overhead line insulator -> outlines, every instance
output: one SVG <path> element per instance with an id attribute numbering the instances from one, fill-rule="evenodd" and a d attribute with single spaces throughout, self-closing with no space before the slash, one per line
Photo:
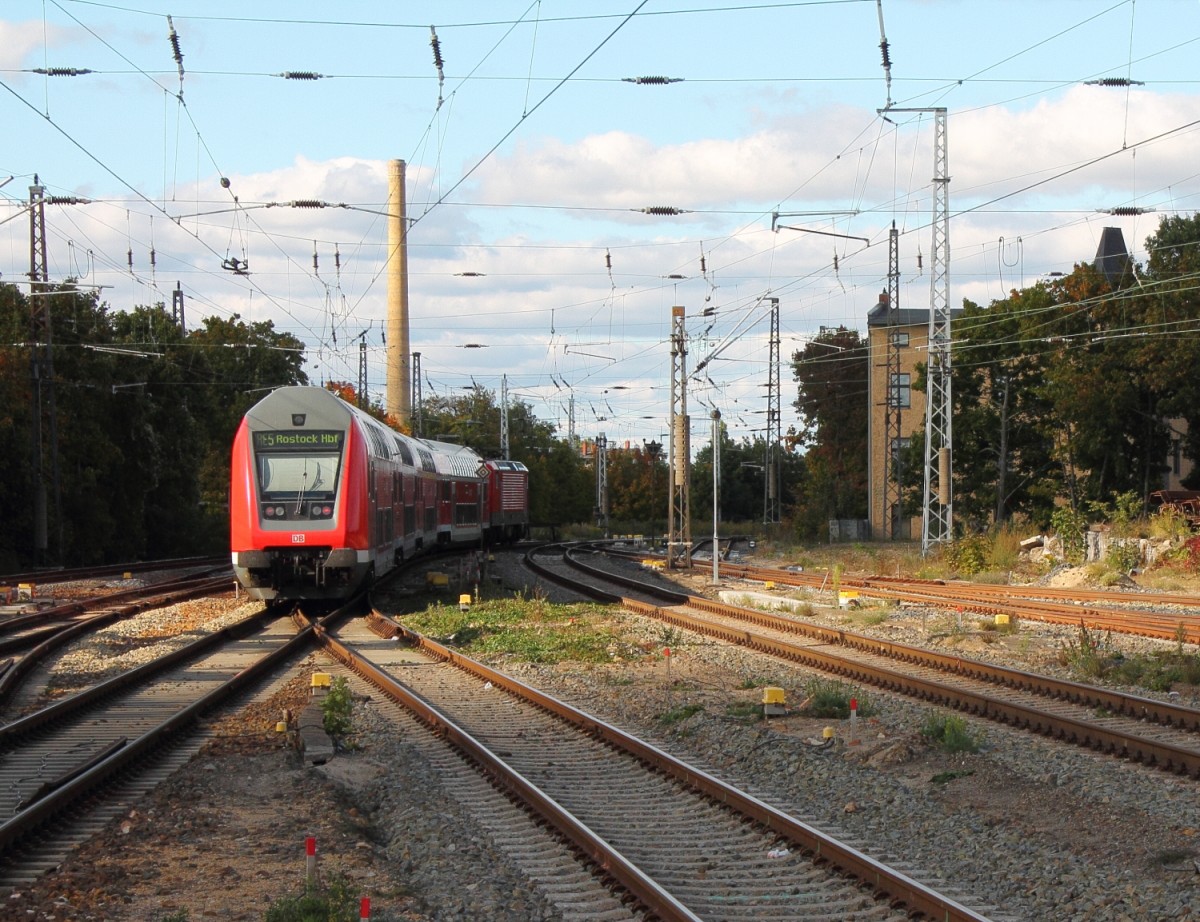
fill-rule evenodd
<path id="1" fill-rule="evenodd" d="M 288 203 L 289 207 L 298 208 L 323 208 L 327 207 L 327 203 L 319 200 L 293 200 Z"/>
<path id="2" fill-rule="evenodd" d="M 672 78 L 664 76 L 642 76 L 638 77 L 632 77 L 622 78 L 622 82 L 629 82 L 638 85 L 666 85 L 679 82 L 683 82 L 684 78 Z"/>
<path id="3" fill-rule="evenodd" d="M 636 210 L 649 215 L 668 216 L 689 213 L 687 210 L 671 206 L 648 206 Z"/>
<path id="4" fill-rule="evenodd" d="M 1118 207 L 1107 209 L 1106 213 L 1115 216 L 1136 216 L 1145 214 L 1154 210 L 1154 209 L 1136 206 L 1118 206 Z"/>
<path id="5" fill-rule="evenodd" d="M 1144 85 L 1144 81 L 1137 81 L 1126 78 L 1113 77 L 1109 78 L 1102 78 L 1095 80 L 1085 82 L 1085 85 L 1093 85 L 1107 87 L 1127 87 L 1137 85 L 1139 86 Z"/>
<path id="6" fill-rule="evenodd" d="M 36 74 L 48 76 L 68 76 L 72 77 L 94 73 L 91 69 L 68 67 L 52 67 L 48 68 L 37 68 L 30 71 Z"/>
<path id="7" fill-rule="evenodd" d="M 308 81 L 315 81 L 324 78 L 323 74 L 311 71 L 287 71 L 274 75 L 285 79 Z"/>

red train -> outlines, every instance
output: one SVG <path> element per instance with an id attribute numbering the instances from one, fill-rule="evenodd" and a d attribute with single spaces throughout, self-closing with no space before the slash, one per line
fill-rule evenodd
<path id="1" fill-rule="evenodd" d="M 382 576 L 404 559 L 440 547 L 512 542 L 528 535 L 528 469 L 518 461 L 486 460 L 467 447 L 405 436 L 322 388 L 298 385 L 275 390 L 249 410 L 241 422 L 233 443 L 230 502 L 232 561 L 237 578 L 252 597 L 263 599 L 336 599 L 349 596 L 369 580 Z"/>

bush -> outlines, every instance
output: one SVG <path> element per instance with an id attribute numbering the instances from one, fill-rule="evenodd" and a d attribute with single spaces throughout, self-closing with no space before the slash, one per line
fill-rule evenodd
<path id="1" fill-rule="evenodd" d="M 305 893 L 297 897 L 286 897 L 272 903 L 263 917 L 264 922 L 355 922 L 360 917 L 358 900 L 349 881 L 342 877 L 338 876 L 331 879 L 328 886 L 323 889 L 313 881 L 306 882 Z"/>
<path id="2" fill-rule="evenodd" d="M 329 689 L 321 703 L 324 731 L 336 741 L 345 738 L 351 731 L 352 695 L 347 680 L 343 677 L 333 677 Z"/>
<path id="3" fill-rule="evenodd" d="M 932 712 L 927 717 L 921 733 L 944 750 L 951 753 L 964 752 L 976 753 L 982 745 L 982 736 L 971 732 L 964 718 L 954 714 Z"/>
<path id="4" fill-rule="evenodd" d="M 1089 630 L 1081 621 L 1076 641 L 1059 642 L 1059 664 L 1069 667 L 1072 672 L 1087 678 L 1099 678 L 1105 675 L 1113 661 L 1109 659 L 1108 653 L 1111 649 L 1111 631 L 1106 638 Z"/>
<path id="5" fill-rule="evenodd" d="M 1054 511 L 1051 516 L 1051 524 L 1062 542 L 1064 556 L 1069 563 L 1076 565 L 1083 562 L 1086 546 L 1087 521 L 1082 512 L 1068 507 L 1062 507 Z"/>
<path id="6" fill-rule="evenodd" d="M 837 680 L 817 677 L 810 680 L 805 687 L 806 701 L 802 708 L 803 713 L 811 717 L 839 719 L 848 719 L 850 715 L 850 702 L 852 698 L 857 699 L 857 715 L 862 718 L 868 717 L 876 712 L 873 704 L 867 696 L 853 687 Z"/>
<path id="7" fill-rule="evenodd" d="M 1112 568 L 1123 573 L 1127 573 L 1141 564 L 1141 554 L 1138 542 L 1133 540 L 1123 542 L 1110 542 L 1105 555 L 1105 562 Z"/>
<path id="8" fill-rule="evenodd" d="M 945 561 L 950 568 L 963 576 L 970 576 L 985 570 L 990 550 L 990 543 L 986 536 L 980 535 L 972 535 L 960 539 L 954 542 L 945 550 Z"/>

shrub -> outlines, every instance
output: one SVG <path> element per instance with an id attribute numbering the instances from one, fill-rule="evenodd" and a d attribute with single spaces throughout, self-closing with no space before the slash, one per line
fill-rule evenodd
<path id="1" fill-rule="evenodd" d="M 810 680 L 805 687 L 806 701 L 802 709 L 807 716 L 822 718 L 847 719 L 850 715 L 850 699 L 856 698 L 858 716 L 864 718 L 870 716 L 876 712 L 874 705 L 865 694 L 851 686 L 838 680 L 817 677 Z"/>
<path id="2" fill-rule="evenodd" d="M 1081 511 L 1067 507 L 1062 507 L 1054 511 L 1051 516 L 1051 524 L 1062 542 L 1064 556 L 1069 563 L 1078 564 L 1083 561 L 1085 552 L 1087 520 Z"/>
<path id="3" fill-rule="evenodd" d="M 1072 672 L 1087 678 L 1099 678 L 1105 675 L 1111 663 L 1106 655 L 1111 648 L 1111 631 L 1106 639 L 1089 630 L 1082 621 L 1076 639 L 1059 643 L 1059 664 L 1069 667 Z"/>
<path id="4" fill-rule="evenodd" d="M 988 539 L 982 535 L 970 535 L 953 542 L 946 551 L 945 559 L 947 564 L 961 575 L 968 576 L 981 572 L 985 569 L 990 546 Z"/>
<path id="5" fill-rule="evenodd" d="M 1123 573 L 1127 573 L 1141 563 L 1141 554 L 1138 542 L 1132 540 L 1125 542 L 1110 542 L 1105 555 L 1105 562 L 1114 569 Z"/>
<path id="6" fill-rule="evenodd" d="M 351 731 L 352 695 L 347 680 L 343 677 L 333 677 L 329 689 L 321 703 L 324 731 L 336 741 L 345 738 Z"/>
<path id="7" fill-rule="evenodd" d="M 286 897 L 272 903 L 263 917 L 264 922 L 354 922 L 360 917 L 358 901 L 349 881 L 343 877 L 335 876 L 324 889 L 311 880 L 306 883 L 304 894 L 297 897 Z"/>
<path id="8" fill-rule="evenodd" d="M 964 752 L 977 752 L 982 744 L 982 735 L 973 733 L 968 726 L 965 719 L 958 715 L 938 712 L 930 712 L 920 733 L 946 751 L 951 753 Z"/>

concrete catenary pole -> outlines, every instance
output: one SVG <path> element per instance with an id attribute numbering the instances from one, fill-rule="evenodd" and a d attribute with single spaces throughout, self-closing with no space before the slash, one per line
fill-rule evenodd
<path id="1" fill-rule="evenodd" d="M 386 359 L 387 363 L 387 383 L 386 410 L 404 425 L 410 425 L 412 408 L 411 395 L 407 244 L 408 222 L 406 212 L 405 177 L 405 161 L 393 160 L 389 162 L 388 229 L 388 298 Z"/>

